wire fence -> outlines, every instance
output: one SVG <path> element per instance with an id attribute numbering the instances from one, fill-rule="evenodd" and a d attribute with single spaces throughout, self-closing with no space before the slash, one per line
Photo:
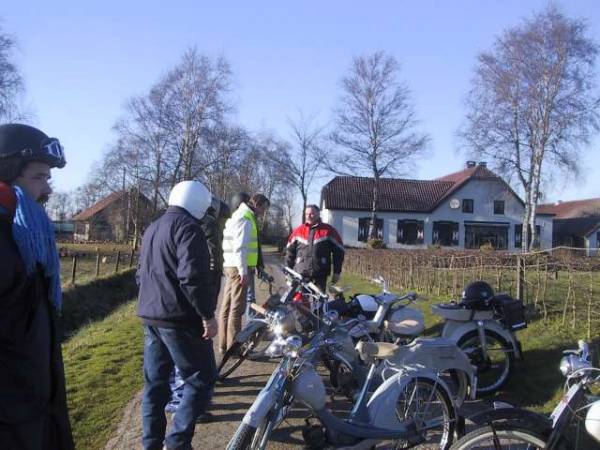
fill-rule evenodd
<path id="1" fill-rule="evenodd" d="M 85 283 L 95 279 L 107 276 L 136 266 L 138 261 L 138 253 L 132 249 L 128 250 L 75 250 L 63 248 L 59 248 L 60 261 L 61 267 L 61 278 L 63 285 L 71 285 Z"/>
<path id="2" fill-rule="evenodd" d="M 559 319 L 561 323 L 572 327 L 585 326 L 589 339 L 600 334 L 600 257 L 583 257 L 579 249 L 561 247 L 554 249 L 524 254 L 515 254 L 492 252 L 483 252 L 427 250 L 422 251 L 396 250 L 348 249 L 344 266 L 345 270 L 367 278 L 380 275 L 387 279 L 390 285 L 402 290 L 414 290 L 436 296 L 458 299 L 467 283 L 477 280 L 485 280 L 498 292 L 504 292 L 523 300 L 538 317 L 544 320 Z"/>

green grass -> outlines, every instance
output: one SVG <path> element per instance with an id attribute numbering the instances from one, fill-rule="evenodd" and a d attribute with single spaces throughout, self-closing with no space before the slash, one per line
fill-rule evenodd
<path id="1" fill-rule="evenodd" d="M 67 384 L 67 395 L 76 448 L 89 450 L 102 449 L 117 427 L 125 406 L 143 386 L 142 369 L 143 339 L 143 329 L 135 315 L 135 302 L 131 301 L 118 309 L 104 319 L 83 328 L 63 345 L 63 353 Z"/>
<path id="2" fill-rule="evenodd" d="M 563 348 L 577 348 L 577 339 L 585 339 L 586 333 L 585 326 L 574 329 L 568 326 L 561 326 L 558 319 L 544 321 L 537 320 L 529 324 L 528 328 L 517 333 L 517 337 L 522 343 L 525 356 L 524 362 L 517 362 L 516 370 L 505 389 L 495 394 L 495 399 L 502 400 L 540 412 L 549 413 L 557 403 L 563 394 L 562 388 L 564 380 L 558 369 Z M 420 300 L 413 305 L 423 311 L 425 317 L 426 327 L 425 335 L 433 336 L 440 335 L 442 320 L 431 312 L 431 305 L 452 300 L 447 297 L 437 297 L 420 293 Z M 345 287 L 347 299 L 351 293 L 377 293 L 381 290 L 379 286 L 354 275 L 345 273 L 338 284 Z M 598 336 L 597 331 L 594 336 Z"/>

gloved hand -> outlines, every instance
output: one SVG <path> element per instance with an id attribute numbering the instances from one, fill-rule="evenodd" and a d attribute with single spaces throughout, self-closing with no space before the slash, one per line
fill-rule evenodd
<path id="1" fill-rule="evenodd" d="M 339 280 L 340 276 L 340 274 L 338 274 L 334 273 L 331 277 L 331 282 L 332 284 L 336 284 Z"/>

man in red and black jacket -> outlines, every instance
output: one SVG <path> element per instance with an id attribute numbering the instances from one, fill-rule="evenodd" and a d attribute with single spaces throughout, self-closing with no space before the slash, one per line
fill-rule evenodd
<path id="1" fill-rule="evenodd" d="M 320 221 L 320 209 L 315 205 L 307 205 L 305 212 L 305 223 L 296 228 L 289 237 L 286 249 L 286 265 L 312 281 L 323 290 L 325 290 L 327 278 L 331 272 L 331 266 L 333 261 L 333 274 L 330 281 L 334 284 L 339 280 L 345 253 L 342 240 L 335 228 Z"/>

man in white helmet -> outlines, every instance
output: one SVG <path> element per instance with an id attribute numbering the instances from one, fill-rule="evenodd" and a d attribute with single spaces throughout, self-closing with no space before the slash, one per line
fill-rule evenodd
<path id="1" fill-rule="evenodd" d="M 142 405 L 143 427 L 142 443 L 146 450 L 175 449 L 190 449 L 196 420 L 206 409 L 210 401 L 216 376 L 216 368 L 212 339 L 217 333 L 217 325 L 214 316 L 216 301 L 213 291 L 213 284 L 209 274 L 209 253 L 206 239 L 200 221 L 211 204 L 211 194 L 201 182 L 185 181 L 174 186 L 169 198 L 169 206 L 165 214 L 150 225 L 144 234 L 138 272 L 139 294 L 138 314 L 144 325 L 144 376 L 145 384 Z M 169 376 L 174 366 L 178 368 L 185 382 L 182 398 L 171 428 L 165 439 L 166 427 L 165 406 L 170 398 Z"/>

